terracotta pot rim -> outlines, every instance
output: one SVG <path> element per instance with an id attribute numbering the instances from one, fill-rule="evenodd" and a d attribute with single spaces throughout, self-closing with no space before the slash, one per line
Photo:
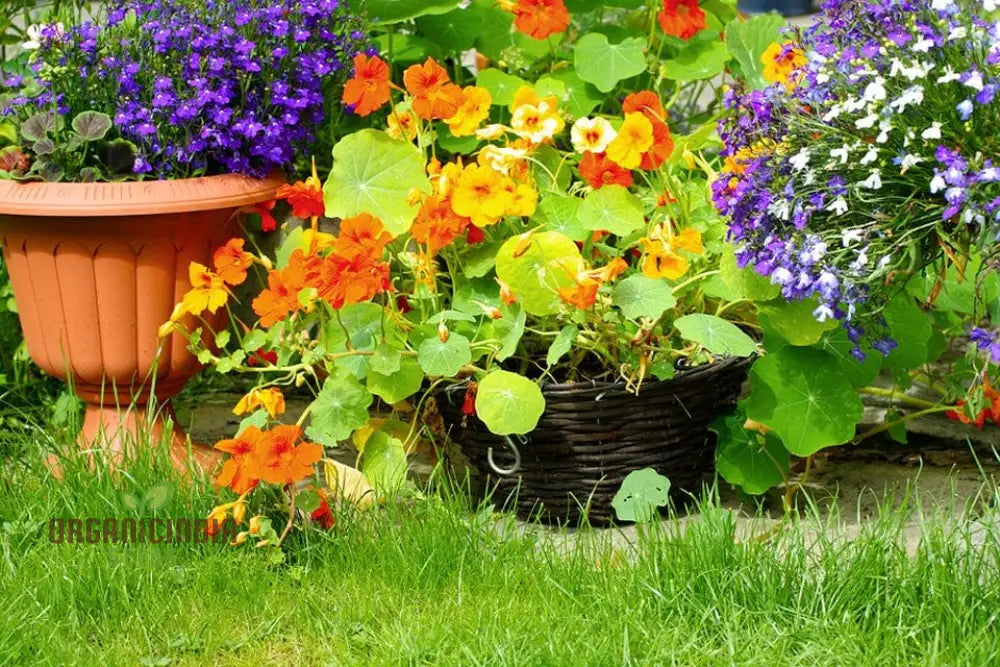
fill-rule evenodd
<path id="1" fill-rule="evenodd" d="M 234 208 L 255 204 L 273 199 L 277 190 L 286 180 L 282 174 L 275 173 L 265 178 L 257 179 L 237 174 L 229 174 L 185 179 L 107 183 L 63 183 L 0 181 L 0 215 L 43 217 L 106 217 L 166 214 Z"/>

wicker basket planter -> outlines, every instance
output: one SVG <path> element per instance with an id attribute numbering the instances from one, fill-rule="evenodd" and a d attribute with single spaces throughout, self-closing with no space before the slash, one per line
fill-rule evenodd
<path id="1" fill-rule="evenodd" d="M 638 395 L 628 392 L 622 383 L 579 383 L 543 385 L 546 408 L 536 429 L 525 437 L 508 440 L 490 433 L 480 419 L 462 414 L 464 391 L 459 384 L 438 397 L 438 406 L 451 440 L 482 475 L 496 505 L 516 511 L 520 518 L 574 524 L 586 520 L 595 525 L 606 525 L 615 519 L 611 502 L 628 473 L 649 466 L 670 479 L 674 501 L 680 503 L 699 491 L 705 477 L 714 468 L 714 436 L 707 428 L 716 417 L 735 407 L 752 360 L 748 358 L 731 358 L 685 371 L 666 382 L 647 381 Z"/>

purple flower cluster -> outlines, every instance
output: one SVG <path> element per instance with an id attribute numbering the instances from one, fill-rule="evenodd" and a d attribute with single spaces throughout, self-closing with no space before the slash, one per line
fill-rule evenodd
<path id="1" fill-rule="evenodd" d="M 7 106 L 24 116 L 55 103 L 62 114 L 74 115 L 85 110 L 102 111 L 112 116 L 117 134 L 139 147 L 134 173 L 159 178 L 230 172 L 261 176 L 277 169 L 290 171 L 311 152 L 330 148 L 315 145 L 319 131 L 327 121 L 339 95 L 335 89 L 349 73 L 351 59 L 357 52 L 372 52 L 359 19 L 352 15 L 345 0 L 126 0 L 113 6 L 99 24 L 87 23 L 71 28 L 65 35 L 45 34 L 31 65 L 43 91 L 37 96 L 18 95 Z"/>
<path id="2" fill-rule="evenodd" d="M 984 328 L 975 328 L 971 331 L 970 340 L 976 345 L 979 350 L 987 353 L 993 363 L 1000 364 L 1000 329 L 992 330 Z"/>
<path id="3" fill-rule="evenodd" d="M 780 82 L 764 90 L 733 90 L 724 98 L 728 112 L 720 123 L 726 165 L 713 185 L 714 204 L 728 219 L 739 263 L 773 279 L 788 300 L 817 298 L 816 317 L 841 319 L 860 359 L 865 344 L 887 354 L 894 346 L 879 311 L 891 293 L 900 290 L 895 280 L 939 256 L 942 242 L 959 235 L 972 240 L 973 249 L 985 250 L 1000 241 L 1000 164 L 985 138 L 994 136 L 1000 119 L 1000 23 L 985 20 L 982 3 L 971 0 L 826 0 L 823 15 L 796 39 L 808 59 L 797 86 L 789 93 Z"/>

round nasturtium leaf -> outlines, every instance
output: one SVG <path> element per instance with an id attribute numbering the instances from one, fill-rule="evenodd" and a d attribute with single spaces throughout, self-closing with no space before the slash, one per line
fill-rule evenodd
<path id="1" fill-rule="evenodd" d="M 813 314 L 819 304 L 816 298 L 806 300 L 794 301 L 788 301 L 781 298 L 764 303 L 757 303 L 760 313 L 767 316 L 769 324 L 784 338 L 793 346 L 811 346 L 818 342 L 824 333 L 837 327 L 837 321 L 832 318 L 820 323 Z"/>
<path id="2" fill-rule="evenodd" d="M 619 81 L 633 77 L 645 71 L 647 66 L 644 50 L 646 42 L 643 38 L 635 37 L 627 38 L 616 44 L 610 44 L 607 37 L 603 33 L 587 33 L 578 40 L 574 52 L 574 67 L 579 77 L 595 86 L 600 91 L 606 93 L 611 92 Z"/>
<path id="3" fill-rule="evenodd" d="M 749 356 L 756 351 L 756 343 L 749 335 L 730 322 L 714 315 L 704 314 L 691 314 L 675 320 L 674 325 L 685 340 L 697 343 L 714 354 L 733 356 Z"/>
<path id="4" fill-rule="evenodd" d="M 661 70 L 666 78 L 678 81 L 693 81 L 711 78 L 721 73 L 732 56 L 724 43 L 719 39 L 707 41 L 692 41 L 674 59 L 664 60 L 661 64 Z"/>
<path id="5" fill-rule="evenodd" d="M 666 309 L 673 307 L 676 303 L 676 299 L 673 295 L 671 286 L 664 280 L 650 278 L 644 275 L 636 274 L 625 279 L 617 284 L 613 292 L 613 302 L 615 306 L 619 307 L 626 318 L 635 320 L 641 318 L 658 319 Z"/>
<path id="6" fill-rule="evenodd" d="M 658 473 L 653 468 L 646 468 L 629 473 L 611 502 L 619 521 L 646 522 L 654 520 L 658 515 L 657 508 L 666 505 L 669 501 L 670 482 L 668 478 Z"/>
<path id="7" fill-rule="evenodd" d="M 471 361 L 472 357 L 469 339 L 459 334 L 451 333 L 445 342 L 437 336 L 432 336 L 424 340 L 420 345 L 418 350 L 417 359 L 424 372 L 430 376 L 442 376 L 449 377 L 454 376 L 466 365 Z"/>
<path id="8" fill-rule="evenodd" d="M 326 446 L 336 446 L 342 441 L 347 439 L 355 429 L 365 424 L 369 419 L 368 409 L 373 400 L 373 395 L 353 377 L 344 373 L 338 373 L 327 378 L 313 405 L 311 422 L 306 434 L 309 439 Z"/>
<path id="9" fill-rule="evenodd" d="M 386 375 L 369 368 L 367 372 L 366 381 L 368 390 L 389 404 L 397 403 L 411 396 L 421 389 L 424 377 L 424 372 L 417 360 L 411 357 L 402 357 L 398 369 L 394 372 Z"/>
<path id="10" fill-rule="evenodd" d="M 324 193 L 327 216 L 344 218 L 368 213 L 380 219 L 387 231 L 395 235 L 401 234 L 407 230 L 418 212 L 420 205 L 409 203 L 411 191 L 430 192 L 430 185 L 425 173 L 423 153 L 414 144 L 393 139 L 385 132 L 367 129 L 349 135 L 340 140 L 333 149 L 334 163 L 324 187 Z"/>
<path id="11" fill-rule="evenodd" d="M 545 401 L 541 391 L 537 384 L 522 376 L 508 371 L 498 370 L 487 374 L 478 384 L 475 407 L 477 415 L 490 431 L 498 435 L 524 434 L 534 430 L 545 408 Z"/>
<path id="12" fill-rule="evenodd" d="M 745 418 L 741 413 L 718 418 L 710 428 L 717 434 L 716 467 L 720 475 L 728 482 L 740 487 L 748 494 L 759 495 L 776 486 L 785 480 L 789 467 L 789 455 L 779 439 L 770 434 L 766 436 L 744 428 Z"/>
<path id="13" fill-rule="evenodd" d="M 476 84 L 490 92 L 493 105 L 505 106 L 512 103 L 516 92 L 523 86 L 529 85 L 525 80 L 513 75 L 508 74 L 498 69 L 488 68 L 478 73 Z"/>
<path id="14" fill-rule="evenodd" d="M 578 220 L 584 228 L 592 231 L 605 230 L 619 236 L 625 236 L 645 226 L 644 210 L 641 200 L 620 185 L 607 185 L 588 194 L 578 209 Z"/>
<path id="15" fill-rule="evenodd" d="M 546 231 L 553 231 L 561 233 L 576 241 L 583 241 L 591 235 L 589 230 L 585 229 L 580 223 L 578 213 L 583 201 L 579 198 L 567 195 L 546 194 L 539 202 L 534 219 L 538 223 L 545 226 Z"/>
<path id="16" fill-rule="evenodd" d="M 527 313 L 539 316 L 555 314 L 561 310 L 561 302 L 558 297 L 558 288 L 573 286 L 576 275 L 586 267 L 576 243 L 571 238 L 556 232 L 540 232 L 527 237 L 514 237 L 505 242 L 497 254 L 496 269 L 498 277 L 507 284 L 518 298 Z"/>
<path id="17" fill-rule="evenodd" d="M 786 346 L 756 362 L 750 374 L 751 393 L 745 404 L 747 417 L 767 426 L 780 438 L 788 451 L 797 456 L 809 456 L 825 447 L 842 444 L 854 438 L 856 426 L 863 413 L 863 404 L 851 383 L 845 376 L 837 358 L 824 351 L 812 348 Z"/>

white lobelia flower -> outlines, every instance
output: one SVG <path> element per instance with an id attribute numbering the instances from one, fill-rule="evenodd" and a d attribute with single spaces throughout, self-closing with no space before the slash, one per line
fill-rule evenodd
<path id="1" fill-rule="evenodd" d="M 791 202 L 784 198 L 780 198 L 771 203 L 768 207 L 768 213 L 780 220 L 788 221 L 791 216 Z"/>
<path id="2" fill-rule="evenodd" d="M 854 122 L 857 129 L 869 129 L 875 126 L 879 119 L 877 114 L 872 113 Z"/>
<path id="3" fill-rule="evenodd" d="M 879 127 L 880 131 L 879 135 L 876 138 L 876 143 L 881 144 L 886 143 L 889 137 L 889 133 L 892 128 L 892 123 L 887 119 L 883 119 L 880 123 Z"/>
<path id="4" fill-rule="evenodd" d="M 864 99 L 870 102 L 873 101 L 884 100 L 887 95 L 884 85 L 885 81 L 882 77 L 877 77 L 874 81 L 868 84 L 865 89 L 863 96 Z"/>
<path id="5" fill-rule="evenodd" d="M 42 45 L 43 36 L 42 33 L 44 28 L 54 24 L 41 25 L 36 24 L 27 27 L 25 34 L 29 39 L 21 44 L 22 49 L 27 50 L 38 50 Z M 54 23 L 56 39 L 60 39 L 65 36 L 65 26 L 61 23 Z"/>
<path id="6" fill-rule="evenodd" d="M 860 163 L 865 166 L 874 162 L 878 159 L 878 148 L 874 145 L 870 145 L 865 155 L 861 158 Z"/>
<path id="7" fill-rule="evenodd" d="M 916 106 L 921 104 L 924 99 L 924 92 L 923 87 L 919 85 L 915 85 L 905 90 L 903 94 L 898 98 L 890 102 L 890 106 L 898 113 L 903 113 L 908 106 Z"/>
<path id="8" fill-rule="evenodd" d="M 790 159 L 790 163 L 794 172 L 801 171 L 807 167 L 810 159 L 810 153 L 809 149 L 804 147 Z"/>
<path id="9" fill-rule="evenodd" d="M 831 157 L 840 160 L 841 164 L 846 164 L 848 160 L 850 148 L 846 143 L 840 148 L 834 149 L 830 151 Z"/>
<path id="10" fill-rule="evenodd" d="M 924 157 L 912 154 L 906 154 L 901 161 L 901 166 L 900 175 L 904 174 L 912 167 L 926 160 Z"/>
<path id="11" fill-rule="evenodd" d="M 945 67 L 944 74 L 935 81 L 939 84 L 944 84 L 959 80 L 961 75 L 955 72 L 950 65 Z"/>
<path id="12" fill-rule="evenodd" d="M 942 174 L 938 173 L 932 179 L 929 186 L 930 191 L 933 195 L 944 190 L 948 187 Z"/>
<path id="13" fill-rule="evenodd" d="M 984 84 L 982 74 L 977 70 L 973 70 L 970 74 L 968 79 L 964 83 L 964 85 L 978 91 L 982 91 Z"/>
<path id="14" fill-rule="evenodd" d="M 859 187 L 876 190 L 881 189 L 882 185 L 880 170 L 878 169 L 873 169 L 867 179 L 859 184 Z"/>
<path id="15" fill-rule="evenodd" d="M 849 210 L 849 206 L 846 200 L 843 196 L 839 196 L 828 205 L 825 210 L 833 212 L 836 215 L 843 215 Z"/>
<path id="16" fill-rule="evenodd" d="M 835 313 L 827 304 L 821 304 L 812 313 L 816 320 L 821 323 L 831 319 L 835 318 Z"/>
<path id="17" fill-rule="evenodd" d="M 940 140 L 942 135 L 941 133 L 942 123 L 936 121 L 932 123 L 931 127 L 924 130 L 921 134 L 921 138 L 927 141 Z"/>
<path id="18" fill-rule="evenodd" d="M 864 239 L 864 232 L 860 229 L 853 228 L 842 231 L 842 243 L 843 247 L 847 247 Z"/>
<path id="19" fill-rule="evenodd" d="M 983 6 L 984 10 L 989 11 L 994 11 L 999 5 L 993 0 L 983 0 Z"/>
<path id="20" fill-rule="evenodd" d="M 588 151 L 595 153 L 604 153 L 608 146 L 615 138 L 617 134 L 611 124 L 606 118 L 598 117 L 593 119 L 584 117 L 577 120 L 571 128 L 571 140 L 574 148 L 579 154 Z"/>
<path id="21" fill-rule="evenodd" d="M 957 26 L 950 31 L 947 37 L 947 41 L 953 41 L 963 39 L 968 36 L 968 32 L 965 26 Z"/>
<path id="22" fill-rule="evenodd" d="M 886 254 L 879 260 L 878 265 L 878 270 L 884 270 L 892 261 L 892 254 Z"/>

